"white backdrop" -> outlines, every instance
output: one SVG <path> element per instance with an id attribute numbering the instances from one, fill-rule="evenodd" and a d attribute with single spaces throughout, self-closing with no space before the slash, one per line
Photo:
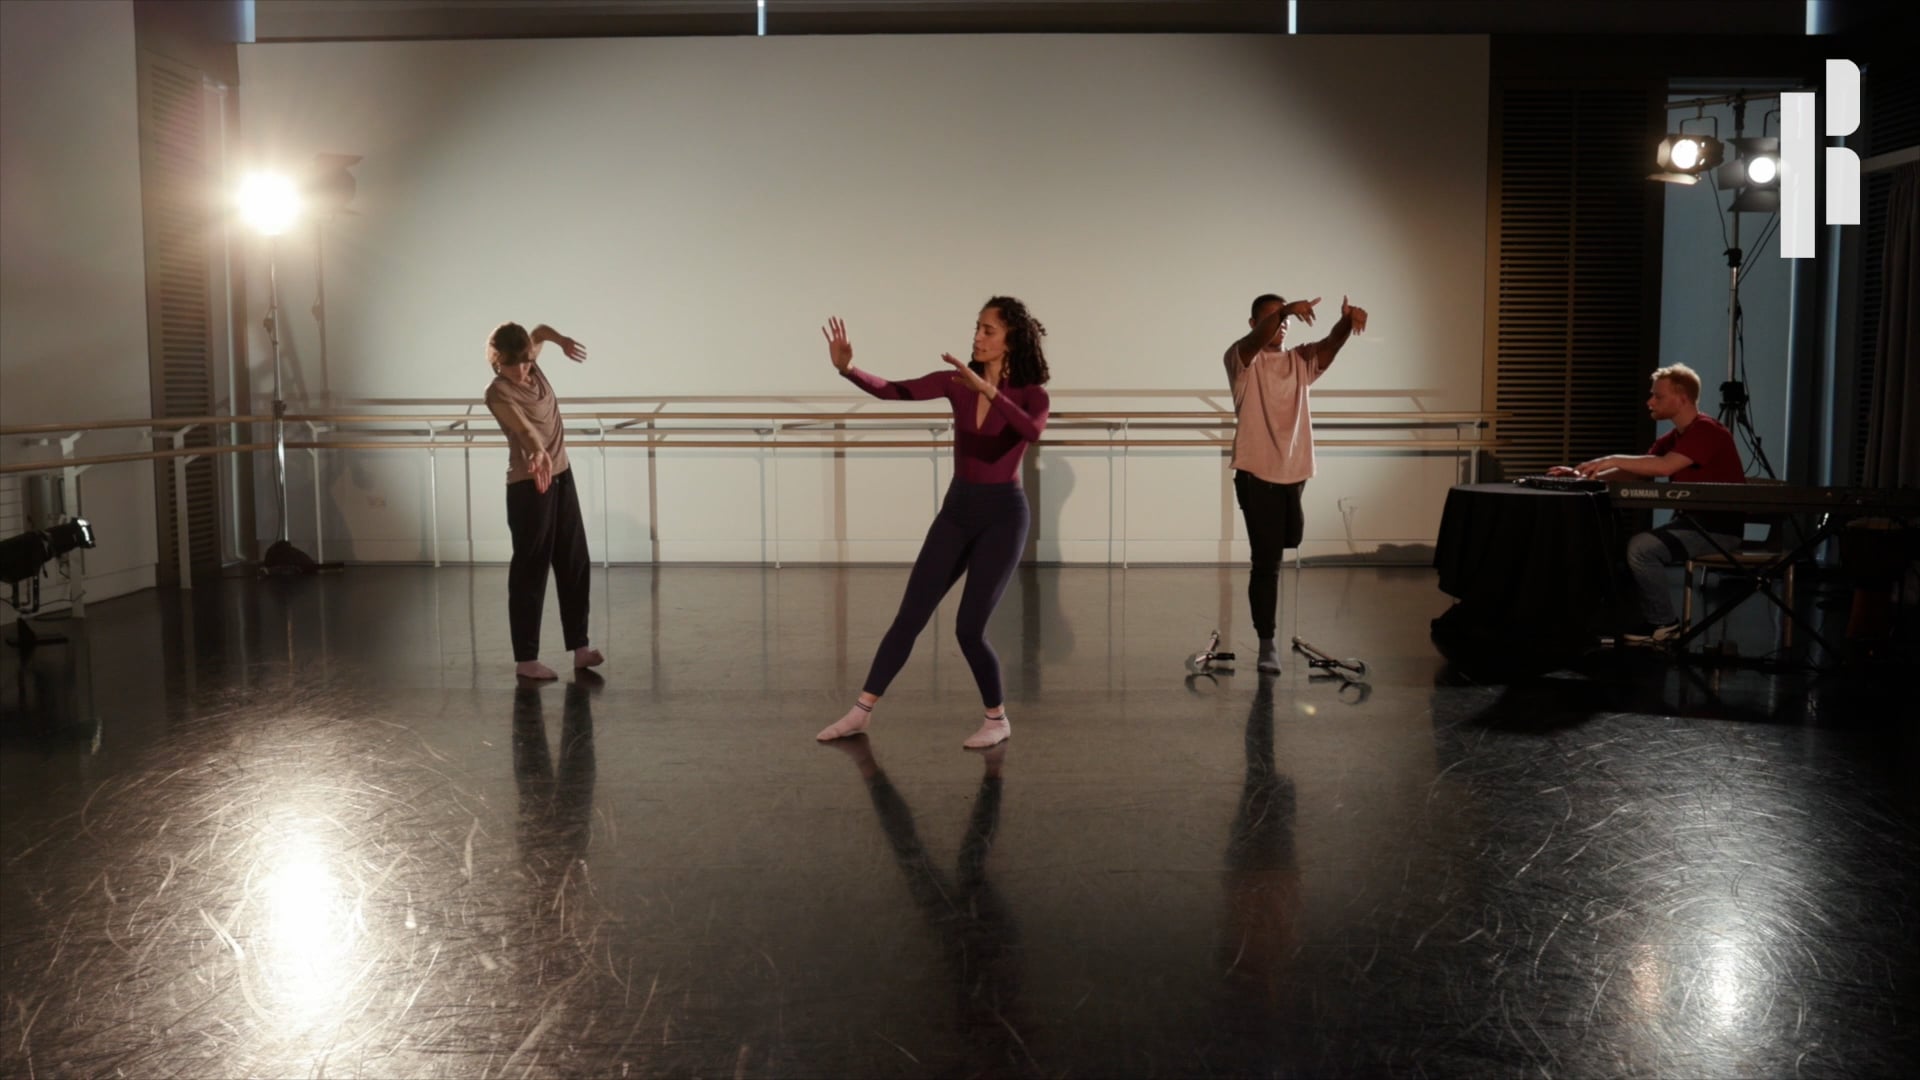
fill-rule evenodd
<path id="1" fill-rule="evenodd" d="M 279 44 L 242 47 L 242 128 L 253 157 L 299 167 L 321 151 L 363 154 L 354 213 L 327 226 L 328 359 L 319 362 L 311 231 L 280 241 L 290 399 L 314 406 L 364 399 L 477 399 L 487 379 L 480 343 L 497 321 L 549 322 L 590 345 L 589 365 L 547 364 L 563 401 L 629 395 L 840 395 L 817 330 L 828 313 L 847 318 L 860 366 L 893 377 L 932 371 L 942 350 L 963 353 L 978 304 L 996 291 L 1021 296 L 1048 325 L 1056 407 L 1196 408 L 1195 392 L 1225 394 L 1220 358 L 1258 292 L 1325 296 L 1323 333 L 1344 291 L 1372 312 L 1372 333 L 1355 340 L 1317 389 L 1320 408 L 1471 409 L 1479 407 L 1485 245 L 1487 50 L 1485 38 L 1154 36 L 877 36 Z M 760 456 L 755 452 L 576 455 L 591 530 L 615 560 L 910 559 L 947 469 L 921 453 Z M 1131 560 L 1210 561 L 1239 556 L 1223 458 L 1211 451 L 1086 452 L 1044 451 L 1034 494 L 1038 558 L 1104 562 L 1120 530 Z M 1457 463 L 1444 455 L 1325 450 L 1309 498 L 1308 556 L 1431 540 Z M 327 554 L 360 559 L 429 558 L 427 462 L 419 453 L 336 454 L 319 472 Z M 442 555 L 503 559 L 502 452 L 439 462 Z M 315 530 L 304 462 L 295 461 L 295 540 Z M 254 341 L 255 372 L 265 374 L 266 342 Z"/>
<path id="2" fill-rule="evenodd" d="M 152 415 L 142 226 L 133 4 L 121 1 L 83 5 L 0 3 L 0 257 L 0 423 L 21 425 L 146 418 Z M 84 566 L 86 598 L 101 600 L 154 585 L 156 554 L 153 465 L 141 461 L 90 468 L 65 496 L 67 511 L 90 519 L 99 547 L 71 556 Z M 88 434 L 74 446 L 75 457 L 146 451 L 154 445 L 137 429 Z M 0 475 L 0 540 L 24 529 L 25 477 Z M 60 448 L 17 436 L 0 443 L 0 463 L 59 458 Z M 46 583 L 48 603 L 64 596 L 57 573 Z M 0 606 L 0 620 L 12 621 L 12 611 Z"/>

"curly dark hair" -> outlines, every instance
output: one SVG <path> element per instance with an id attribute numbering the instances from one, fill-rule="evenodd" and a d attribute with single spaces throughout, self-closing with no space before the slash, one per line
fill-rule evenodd
<path id="1" fill-rule="evenodd" d="M 1007 328 L 1007 382 L 1014 387 L 1043 385 L 1050 380 L 1050 374 L 1041 339 L 1047 334 L 1044 325 L 1034 317 L 1023 302 L 1010 296 L 994 296 L 982 305 L 982 310 L 996 309 Z M 969 366 L 978 374 L 984 374 L 984 365 L 973 361 Z"/>
<path id="2" fill-rule="evenodd" d="M 494 329 L 488 337 L 487 350 L 489 363 L 496 373 L 506 364 L 517 364 L 525 362 L 532 346 L 530 334 L 523 326 L 514 322 L 506 322 Z"/>

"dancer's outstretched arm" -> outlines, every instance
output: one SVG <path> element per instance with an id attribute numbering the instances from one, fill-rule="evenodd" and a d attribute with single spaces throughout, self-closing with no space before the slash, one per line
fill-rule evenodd
<path id="1" fill-rule="evenodd" d="M 830 360 L 841 375 L 872 396 L 889 400 L 927 400 L 945 397 L 951 380 L 942 373 L 934 373 L 904 381 L 888 380 L 852 367 L 853 352 L 843 320 L 832 316 L 823 331 L 829 345 Z"/>
<path id="2" fill-rule="evenodd" d="M 558 332 L 546 324 L 542 324 L 535 327 L 529 335 L 532 343 L 529 359 L 537 359 L 544 343 L 550 341 L 558 344 L 565 355 L 576 362 L 584 362 L 587 357 L 587 349 L 576 340 Z"/>
<path id="3" fill-rule="evenodd" d="M 1313 365 L 1313 374 L 1316 378 L 1326 371 L 1351 334 L 1365 332 L 1368 316 L 1364 309 L 1349 304 L 1348 298 L 1343 296 L 1341 307 L 1341 318 L 1332 329 L 1327 337 L 1316 343 L 1303 347 L 1303 352 Z"/>
<path id="4" fill-rule="evenodd" d="M 999 412 L 1013 429 L 1027 441 L 1038 441 L 1045 428 L 1050 412 L 1050 396 L 1042 386 L 1034 386 L 1030 393 L 1030 406 L 1024 409 L 977 374 L 964 362 L 949 354 L 943 354 L 943 360 L 956 369 L 959 377 L 977 392 L 987 395 L 993 409 Z"/>
<path id="5" fill-rule="evenodd" d="M 1297 300 L 1276 308 L 1258 321 L 1243 338 L 1236 342 L 1236 358 L 1243 367 L 1249 363 L 1264 349 L 1274 341 L 1286 319 L 1290 317 L 1297 318 L 1307 325 L 1311 325 L 1315 319 L 1314 307 L 1320 302 L 1320 297 L 1309 300 Z"/>
<path id="6" fill-rule="evenodd" d="M 1050 396 L 1043 387 L 1036 386 L 1031 390 L 1029 406 L 1024 409 L 1008 396 L 995 391 L 991 397 L 992 408 L 1001 413 L 1011 427 L 1027 441 L 1034 442 L 1039 440 L 1046 427 L 1050 413 Z"/>

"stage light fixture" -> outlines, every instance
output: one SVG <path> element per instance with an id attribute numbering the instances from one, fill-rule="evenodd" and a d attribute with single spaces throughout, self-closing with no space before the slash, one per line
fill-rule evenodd
<path id="1" fill-rule="evenodd" d="M 1703 107 L 1693 117 L 1682 121 L 1678 130 L 1667 135 L 1657 147 L 1656 163 L 1661 171 L 1648 175 L 1650 180 L 1685 185 L 1697 184 L 1700 174 L 1720 164 L 1723 158 L 1723 145 L 1718 138 L 1718 118 L 1705 116 Z M 1711 124 L 1713 134 L 1687 130 L 1687 123 Z"/>
<path id="2" fill-rule="evenodd" d="M 1700 173 L 1719 164 L 1723 156 L 1722 144 L 1718 139 L 1703 135 L 1682 133 L 1669 136 L 1661 141 L 1655 160 L 1663 171 L 1651 177 L 1662 181 L 1688 184 L 1695 183 Z"/>
<path id="3" fill-rule="evenodd" d="M 1731 140 L 1731 144 L 1736 153 L 1734 159 L 1720 167 L 1719 178 L 1722 187 L 1777 187 L 1779 175 L 1779 139 L 1771 137 L 1748 137 Z"/>
<path id="4" fill-rule="evenodd" d="M 244 177 L 237 192 L 236 201 L 241 218 L 249 227 L 265 236 L 272 237 L 286 232 L 301 214 L 302 202 L 298 189 L 290 179 L 281 174 L 269 172 L 253 172 Z"/>
<path id="5" fill-rule="evenodd" d="M 1741 246 L 1741 214 L 1749 212 L 1776 212 L 1779 208 L 1779 138 L 1765 136 L 1771 120 L 1778 115 L 1778 109 L 1770 110 L 1762 120 L 1759 137 L 1746 136 L 1746 113 L 1751 100 L 1743 89 L 1727 96 L 1668 103 L 1670 111 L 1691 107 L 1697 111 L 1659 145 L 1658 162 L 1664 171 L 1648 177 L 1652 180 L 1695 186 L 1703 174 L 1713 182 L 1711 191 L 1727 245 L 1724 251 L 1728 273 L 1727 381 L 1721 385 L 1721 407 L 1718 419 L 1728 429 L 1746 433 L 1756 463 L 1768 478 L 1776 475 L 1761 449 L 1748 415 L 1749 398 L 1742 382 L 1740 287 L 1745 254 Z M 1730 107 L 1733 138 L 1718 140 L 1718 120 L 1705 115 L 1705 108 L 1724 104 Z M 1687 130 L 1688 123 L 1712 123 L 1712 139 Z M 1732 193 L 1724 213 L 1720 207 L 1720 191 Z M 1763 243 L 1773 222 L 1762 227 Z M 1777 100 L 1778 94 L 1766 94 L 1760 100 Z"/>
<path id="6" fill-rule="evenodd" d="M 0 541 L 0 582 L 9 586 L 10 596 L 4 601 L 18 613 L 15 635 L 6 642 L 26 653 L 38 645 L 65 642 L 65 637 L 40 635 L 28 621 L 28 617 L 38 613 L 41 607 L 40 574 L 46 564 L 78 548 L 93 548 L 95 544 L 91 527 L 85 519 L 77 518 L 43 530 L 34 530 Z M 28 586 L 26 600 L 22 596 L 22 583 Z"/>
<path id="7" fill-rule="evenodd" d="M 1737 157 L 1721 167 L 1718 178 L 1721 187 L 1734 189 L 1737 193 L 1728 208 L 1735 212 L 1771 212 L 1779 209 L 1779 139 L 1771 137 L 1749 137 L 1730 140 Z"/>
<path id="8" fill-rule="evenodd" d="M 90 524 L 84 519 L 74 519 L 47 529 L 27 532 L 0 542 L 0 582 L 15 587 L 16 593 L 20 583 L 38 575 L 45 564 L 78 548 L 93 548 L 95 543 Z"/>
<path id="9" fill-rule="evenodd" d="M 322 153 L 316 155 L 306 190 L 307 200 L 313 214 L 323 219 L 345 212 L 357 191 L 357 180 L 348 170 L 364 159 L 359 155 Z"/>
<path id="10" fill-rule="evenodd" d="M 289 517 L 286 482 L 286 403 L 283 391 L 280 308 L 277 280 L 277 240 L 303 217 L 318 221 L 308 210 L 301 187 L 283 173 L 262 171 L 247 174 L 236 193 L 237 208 L 244 223 L 267 239 L 268 309 L 262 325 L 268 334 L 273 366 L 273 413 L 275 486 L 279 513 L 279 537 L 262 556 L 262 573 L 312 573 L 322 565 L 296 547 L 289 538 Z M 308 191 L 315 190 L 314 180 L 326 181 L 319 190 L 339 208 L 352 196 L 353 179 L 345 173 L 345 166 L 359 159 L 338 155 L 320 155 L 309 175 Z M 338 176 L 328 177 L 319 169 L 331 163 Z"/>

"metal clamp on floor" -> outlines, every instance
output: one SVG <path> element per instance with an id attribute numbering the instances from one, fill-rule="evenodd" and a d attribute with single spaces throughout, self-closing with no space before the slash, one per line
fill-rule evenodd
<path id="1" fill-rule="evenodd" d="M 1370 694 L 1370 684 L 1365 681 L 1368 668 L 1364 661 L 1354 658 L 1338 659 L 1296 636 L 1292 638 L 1292 649 L 1307 659 L 1311 671 L 1310 678 L 1338 678 L 1342 683 L 1339 693 L 1341 700 L 1349 704 L 1358 704 L 1365 701 Z M 1354 696 L 1348 697 L 1350 690 Z"/>
<path id="2" fill-rule="evenodd" d="M 1219 632 L 1215 630 L 1211 634 L 1208 646 L 1201 651 L 1189 656 L 1185 663 L 1189 673 L 1195 675 L 1211 675 L 1221 673 L 1231 674 L 1235 653 L 1219 651 L 1218 647 L 1220 638 Z"/>

